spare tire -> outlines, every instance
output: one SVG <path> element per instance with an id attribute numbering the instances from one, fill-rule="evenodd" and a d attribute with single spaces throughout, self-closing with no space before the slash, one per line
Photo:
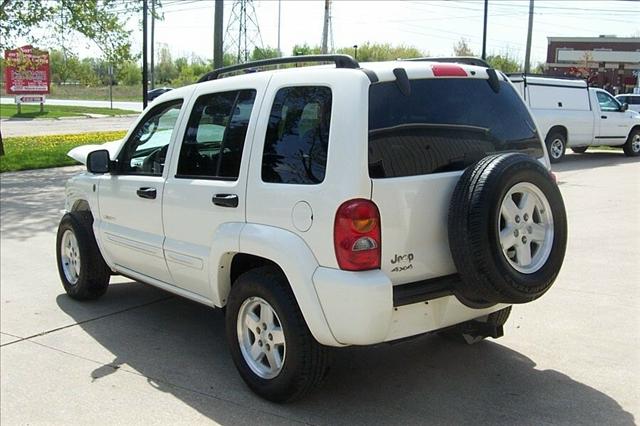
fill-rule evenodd
<path id="1" fill-rule="evenodd" d="M 461 177 L 455 188 L 450 205 L 448 219 L 448 231 L 450 248 L 455 265 L 461 278 L 455 285 L 454 293 L 463 304 L 473 307 L 489 306 L 498 303 L 525 303 L 539 298 L 550 288 L 559 273 L 565 254 L 567 234 L 566 212 L 560 192 L 549 171 L 540 163 L 527 155 L 511 153 L 489 156 L 468 168 Z"/>

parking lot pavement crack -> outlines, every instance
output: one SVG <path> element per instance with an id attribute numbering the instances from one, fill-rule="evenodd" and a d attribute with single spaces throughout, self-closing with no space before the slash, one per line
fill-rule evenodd
<path id="1" fill-rule="evenodd" d="M 147 376 L 136 371 L 125 368 L 118 364 L 111 363 L 107 364 L 87 357 L 69 352 L 46 344 L 25 338 L 21 340 L 33 344 L 76 358 L 98 365 L 100 369 L 110 369 L 109 374 L 117 371 L 142 377 L 149 381 L 156 383 L 161 383 L 172 388 L 188 392 L 237 406 L 243 409 L 248 409 L 255 412 L 279 418 L 291 422 L 312 426 L 314 424 L 296 419 L 287 417 L 280 414 L 265 410 L 257 409 L 247 405 L 242 404 L 236 401 L 213 394 L 208 393 L 195 389 L 175 384 L 158 378 Z M 172 296 L 167 298 L 146 304 L 147 305 L 174 297 Z M 95 373 L 92 377 L 92 381 L 96 380 Z M 132 308 L 127 310 L 136 309 Z"/>
<path id="2" fill-rule="evenodd" d="M 82 321 L 77 322 L 38 333 L 27 337 L 19 338 L 14 336 L 19 339 L 0 345 L 2 347 L 18 343 L 38 337 L 44 336 L 58 331 L 73 327 L 116 315 L 144 307 L 169 300 L 174 298 L 174 296 L 168 296 L 145 303 L 120 310 Z M 3 332 L 5 334 L 9 333 Z"/>

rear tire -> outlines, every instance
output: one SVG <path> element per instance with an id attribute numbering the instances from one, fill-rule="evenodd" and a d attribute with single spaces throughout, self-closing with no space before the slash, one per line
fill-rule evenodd
<path id="1" fill-rule="evenodd" d="M 560 162 L 563 158 L 565 154 L 566 148 L 566 138 L 562 132 L 558 131 L 553 131 L 547 135 L 545 142 L 551 163 L 555 163 Z"/>
<path id="2" fill-rule="evenodd" d="M 287 281 L 281 271 L 273 267 L 261 267 L 243 273 L 232 286 L 226 309 L 226 332 L 232 358 L 243 380 L 257 395 L 274 402 L 286 402 L 301 398 L 319 385 L 326 374 L 329 362 L 327 349 L 316 341 L 309 330 Z"/>
<path id="3" fill-rule="evenodd" d="M 84 211 L 66 213 L 60 221 L 57 235 L 56 252 L 58 271 L 65 291 L 72 298 L 78 300 L 90 300 L 99 298 L 106 292 L 109 282 L 111 273 L 98 248 L 92 228 L 93 218 L 90 212 Z"/>
<path id="4" fill-rule="evenodd" d="M 574 153 L 581 154 L 586 152 L 588 148 L 588 146 L 583 146 L 585 147 L 573 147 L 571 148 Z"/>
<path id="5" fill-rule="evenodd" d="M 634 157 L 640 155 L 640 129 L 634 129 L 630 134 L 626 142 L 623 146 L 623 150 L 626 156 Z"/>

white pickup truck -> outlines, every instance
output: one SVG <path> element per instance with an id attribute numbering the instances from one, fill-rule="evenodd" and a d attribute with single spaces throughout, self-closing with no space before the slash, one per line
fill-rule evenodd
<path id="1" fill-rule="evenodd" d="M 629 156 L 640 156 L 640 114 L 634 111 L 628 110 L 628 105 L 621 103 L 606 91 L 600 89 L 588 87 L 586 82 L 582 80 L 544 77 L 518 74 L 508 76 L 531 110 L 546 144 L 551 162 L 562 161 L 567 146 L 577 153 L 584 153 L 589 146 L 618 146 L 623 148 L 625 154 Z"/>

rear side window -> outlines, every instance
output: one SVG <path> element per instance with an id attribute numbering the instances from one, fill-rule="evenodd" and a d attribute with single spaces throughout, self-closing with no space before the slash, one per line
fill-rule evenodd
<path id="1" fill-rule="evenodd" d="M 280 89 L 276 94 L 271 111 L 265 140 L 262 163 L 262 178 L 263 182 L 297 184 L 317 184 L 324 181 L 329 137 L 332 97 L 331 88 L 319 86 L 301 86 Z"/>
<path id="2" fill-rule="evenodd" d="M 389 178 L 461 170 L 489 154 L 501 152 L 523 152 L 535 157 L 541 157 L 543 153 L 541 142 L 532 119 L 519 95 L 507 82 L 501 81 L 499 93 L 493 92 L 486 79 L 434 79 L 412 80 L 410 95 L 403 95 L 395 82 L 372 84 L 369 94 L 369 173 L 371 178 Z"/>
<path id="3" fill-rule="evenodd" d="M 203 178 L 227 180 L 234 180 L 238 177 L 247 130 L 256 92 L 255 90 L 243 90 L 204 95 L 198 98 L 193 108 L 181 148 L 178 166 L 177 178 Z"/>

